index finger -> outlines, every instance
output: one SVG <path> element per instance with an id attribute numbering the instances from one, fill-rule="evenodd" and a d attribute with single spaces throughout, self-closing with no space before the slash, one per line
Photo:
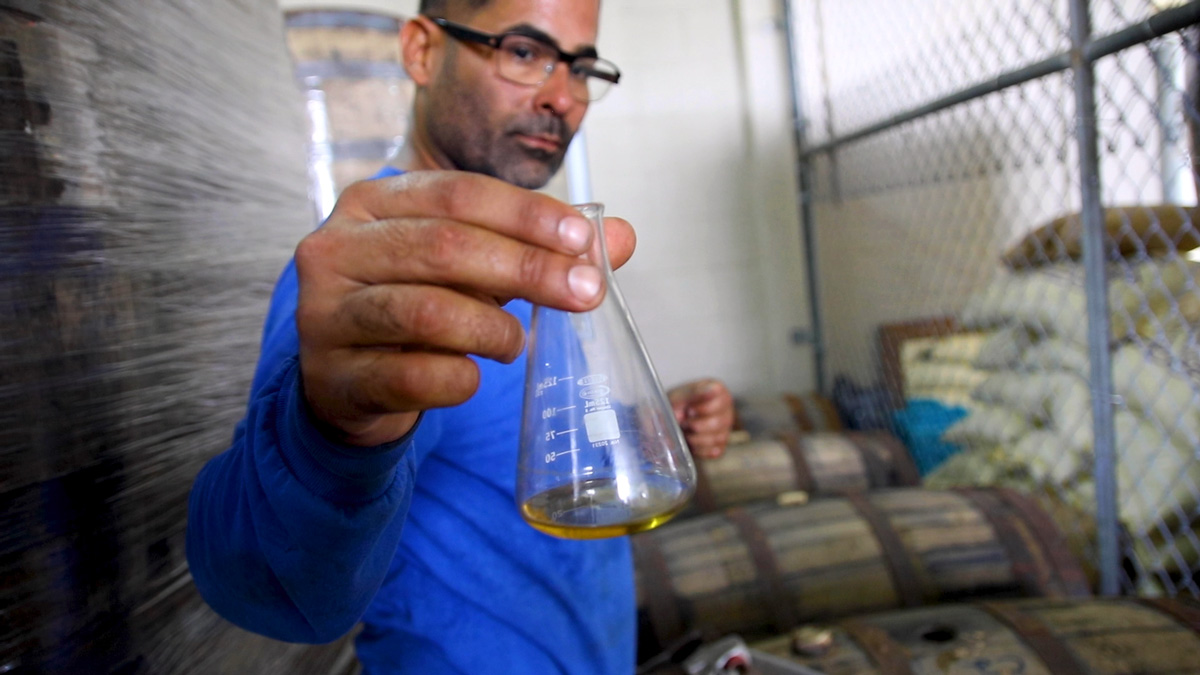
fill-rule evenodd
<path id="1" fill-rule="evenodd" d="M 438 218 L 460 222 L 484 228 L 523 242 L 566 254 L 580 254 L 587 249 L 592 237 L 592 226 L 573 207 L 547 195 L 521 188 L 482 174 L 456 171 L 413 171 L 400 176 L 356 183 L 345 190 L 331 217 L 343 216 L 362 222 L 370 222 L 409 217 Z"/>

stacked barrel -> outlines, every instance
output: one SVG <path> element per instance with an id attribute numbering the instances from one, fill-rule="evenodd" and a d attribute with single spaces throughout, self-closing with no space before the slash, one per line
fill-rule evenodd
<path id="1" fill-rule="evenodd" d="M 908 675 L 918 673 L 1018 673 L 1030 675 L 1114 675 L 1121 674 L 1162 675 L 1200 672 L 1200 603 L 1186 599 L 1104 598 L 1061 600 L 1045 598 L 965 603 L 878 614 L 842 620 L 828 627 L 809 627 L 754 645 L 758 651 L 831 675 Z"/>
<path id="2" fill-rule="evenodd" d="M 647 664 L 684 644 L 734 634 L 808 666 L 839 673 L 916 672 L 920 670 L 881 669 L 870 648 L 890 650 L 894 662 L 904 661 L 907 647 L 884 641 L 885 631 L 862 617 L 897 609 L 924 612 L 920 617 L 945 616 L 944 628 L 955 636 L 972 635 L 974 623 L 957 624 L 966 602 L 986 603 L 979 612 L 1018 617 L 1026 606 L 997 604 L 1015 598 L 1038 598 L 1086 613 L 1092 589 L 1087 574 L 1042 503 L 1011 489 L 928 490 L 920 487 L 920 477 L 905 445 L 886 431 L 844 431 L 833 404 L 817 395 L 740 398 L 736 400 L 739 437 L 718 460 L 698 460 L 698 490 L 693 505 L 674 523 L 633 537 L 639 607 L 639 660 Z M 1128 612 L 1161 612 L 1164 617 L 1175 610 L 1139 605 Z M 854 637 L 865 634 L 867 647 L 854 651 Z M 857 658 L 869 668 L 838 668 Z M 826 623 L 847 620 L 859 633 Z"/>

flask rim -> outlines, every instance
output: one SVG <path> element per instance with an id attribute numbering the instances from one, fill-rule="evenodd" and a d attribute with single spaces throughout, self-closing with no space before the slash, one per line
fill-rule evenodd
<path id="1" fill-rule="evenodd" d="M 607 280 L 611 280 L 613 272 L 608 252 L 604 226 L 604 203 L 594 201 L 571 205 L 586 219 L 591 223 L 594 229 L 593 243 L 586 255 L 592 263 L 598 266 Z"/>

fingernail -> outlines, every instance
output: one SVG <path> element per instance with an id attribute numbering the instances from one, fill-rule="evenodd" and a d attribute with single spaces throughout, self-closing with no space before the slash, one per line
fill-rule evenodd
<path id="1" fill-rule="evenodd" d="M 579 300 L 590 301 L 599 293 L 601 281 L 601 274 L 598 268 L 588 265 L 580 265 L 571 269 L 568 274 L 568 284 L 571 291 Z"/>
<path id="2" fill-rule="evenodd" d="M 581 252 L 587 248 L 591 237 L 591 225 L 586 219 L 576 216 L 569 216 L 559 221 L 558 232 L 561 242 L 568 250 Z"/>

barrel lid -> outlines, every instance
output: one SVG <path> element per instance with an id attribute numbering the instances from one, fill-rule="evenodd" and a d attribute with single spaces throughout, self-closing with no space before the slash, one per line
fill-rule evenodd
<path id="1" fill-rule="evenodd" d="M 810 499 L 809 492 L 800 490 L 794 490 L 781 493 L 776 497 L 776 504 L 781 507 L 800 506 L 808 503 Z"/>
<path id="2" fill-rule="evenodd" d="M 791 632 L 791 646 L 794 652 L 799 655 L 813 657 L 820 656 L 827 652 L 833 646 L 834 638 L 833 631 L 825 627 L 813 625 L 805 625 Z"/>

